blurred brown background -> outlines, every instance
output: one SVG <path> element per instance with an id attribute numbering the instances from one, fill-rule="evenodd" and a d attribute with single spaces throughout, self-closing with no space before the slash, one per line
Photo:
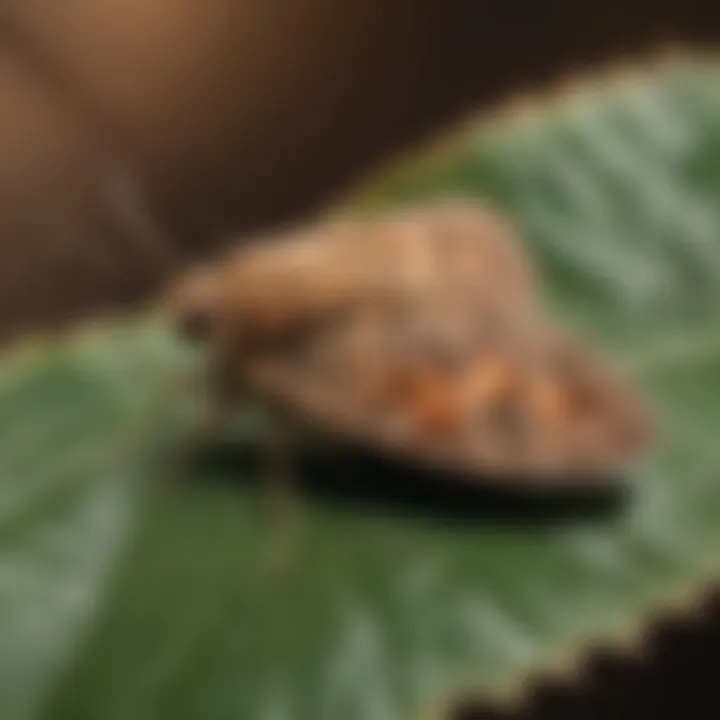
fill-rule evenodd
<path id="1" fill-rule="evenodd" d="M 640 52 L 660 41 L 678 39 L 696 43 L 714 38 L 718 28 L 714 0 L 600 2 L 584 0 L 284 0 L 4 0 L 0 18 L 0 336 L 14 328 L 67 318 L 147 293 L 174 267 L 166 250 L 181 263 L 227 234 L 306 215 L 386 154 L 413 141 L 463 111 L 581 66 L 620 54 Z M 147 222 L 166 227 L 164 239 Z"/>

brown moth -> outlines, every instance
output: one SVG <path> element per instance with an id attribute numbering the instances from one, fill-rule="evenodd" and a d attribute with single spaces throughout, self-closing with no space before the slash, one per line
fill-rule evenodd
<path id="1" fill-rule="evenodd" d="M 506 476 L 525 483 L 546 486 L 614 475 L 644 449 L 650 435 L 648 414 L 628 383 L 578 340 L 553 326 L 540 310 L 531 266 L 513 229 L 498 217 L 466 201 L 445 200 L 374 219 L 332 219 L 243 246 L 219 261 L 185 277 L 171 290 L 169 308 L 180 329 L 207 344 L 214 359 L 218 393 L 225 402 L 250 394 L 296 418 L 377 448 L 473 476 Z"/>

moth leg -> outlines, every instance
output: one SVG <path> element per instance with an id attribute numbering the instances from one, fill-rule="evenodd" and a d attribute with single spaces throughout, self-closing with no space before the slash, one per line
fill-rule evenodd
<path id="1" fill-rule="evenodd" d="M 198 420 L 194 425 L 185 440 L 185 451 L 190 455 L 196 454 L 206 442 L 218 433 L 226 423 L 232 411 L 232 403 L 217 395 L 212 395 L 208 400 Z"/>
<path id="2" fill-rule="evenodd" d="M 238 398 L 231 385 L 222 374 L 201 375 L 193 375 L 190 381 L 202 396 L 203 400 L 203 405 L 199 415 L 174 453 L 171 463 L 172 470 L 171 477 L 173 481 L 187 479 L 193 458 L 209 440 L 216 436 L 225 425 L 233 413 Z"/>
<path id="3" fill-rule="evenodd" d="M 265 489 L 267 494 L 269 522 L 268 571 L 275 576 L 282 572 L 287 566 L 291 559 L 298 532 L 298 500 L 296 490 L 296 479 L 293 470 L 290 427 L 283 417 L 274 416 L 270 427 L 265 438 L 263 450 L 264 456 Z"/>

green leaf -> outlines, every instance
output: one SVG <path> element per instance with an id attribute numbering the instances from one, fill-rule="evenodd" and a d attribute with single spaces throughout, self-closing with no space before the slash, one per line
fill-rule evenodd
<path id="1" fill-rule="evenodd" d="M 661 437 L 649 459 L 628 479 L 630 494 L 589 503 L 483 494 L 478 500 L 440 495 L 443 484 L 342 455 L 314 459 L 290 529 L 293 545 L 283 573 L 268 574 L 267 550 L 278 529 L 269 525 L 261 470 L 231 446 L 247 450 L 258 433 L 239 432 L 192 466 L 187 483 L 167 484 L 169 468 L 197 408 L 191 390 L 163 398 L 167 381 L 190 363 L 179 347 L 154 323 L 99 328 L 17 357 L 0 378 L 0 668 L 0 716 L 108 720 L 126 719 L 391 720 L 432 715 L 462 691 L 515 693 L 528 673 L 566 664 L 593 641 L 634 641 L 653 612 L 700 591 L 720 567 L 720 456 L 715 439 L 720 421 L 720 77 L 713 65 L 676 63 L 583 92 L 533 113 L 517 114 L 469 133 L 434 155 L 390 174 L 357 200 L 357 208 L 374 210 L 452 192 L 491 198 L 519 222 L 544 274 L 550 304 L 566 319 L 624 361 L 657 407 Z"/>

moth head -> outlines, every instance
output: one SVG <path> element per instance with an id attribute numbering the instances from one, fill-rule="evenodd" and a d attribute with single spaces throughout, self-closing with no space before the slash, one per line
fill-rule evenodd
<path id="1" fill-rule="evenodd" d="M 182 337 L 191 341 L 204 344 L 211 342 L 219 323 L 222 310 L 219 279 L 216 272 L 211 268 L 204 268 L 195 271 L 176 282 L 170 289 L 167 295 L 166 307 L 175 328 Z"/>

